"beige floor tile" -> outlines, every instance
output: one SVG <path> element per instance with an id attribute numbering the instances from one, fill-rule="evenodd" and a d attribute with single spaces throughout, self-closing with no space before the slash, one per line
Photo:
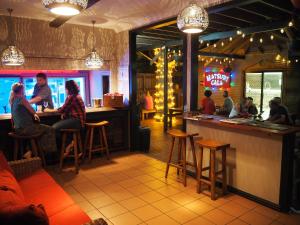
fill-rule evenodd
<path id="1" fill-rule="evenodd" d="M 173 210 L 182 206 L 177 203 L 173 201 L 168 198 L 163 198 L 165 199 L 162 199 L 156 202 L 152 203 L 153 206 L 157 208 L 161 211 L 165 213 Z"/>
<path id="2" fill-rule="evenodd" d="M 269 218 L 274 220 L 279 218 L 280 217 L 280 213 L 272 209 L 268 208 L 264 206 L 259 205 L 259 207 L 258 205 L 255 209 L 254 207 L 254 211 L 262 215 L 269 217 Z"/>
<path id="3" fill-rule="evenodd" d="M 236 219 L 231 222 L 227 224 L 229 225 L 247 225 L 247 223 L 239 219 Z"/>
<path id="4" fill-rule="evenodd" d="M 115 199 L 114 201 L 109 195 L 104 195 L 93 199 L 89 199 L 89 201 L 94 207 L 99 208 L 115 203 Z"/>
<path id="5" fill-rule="evenodd" d="M 149 182 L 155 180 L 155 178 L 149 175 L 141 175 L 134 178 L 135 179 L 139 181 L 139 182 L 144 183 Z"/>
<path id="6" fill-rule="evenodd" d="M 166 185 L 165 183 L 159 180 L 155 180 L 153 181 L 152 181 L 144 183 L 145 185 L 154 190 L 156 190 L 162 187 L 165 187 Z"/>
<path id="7" fill-rule="evenodd" d="M 208 220 L 204 218 L 199 216 L 199 217 L 196 218 L 191 220 L 186 223 L 183 224 L 185 225 L 214 225 L 214 223 L 213 223 Z"/>
<path id="8" fill-rule="evenodd" d="M 238 217 L 244 214 L 249 211 L 249 209 L 244 207 L 244 206 L 237 204 L 239 203 L 233 202 L 229 202 L 225 204 L 220 207 L 221 210 L 235 217 Z"/>
<path id="9" fill-rule="evenodd" d="M 113 174 L 109 174 L 105 175 L 107 174 L 104 175 L 115 182 L 120 182 L 128 179 L 130 178 L 126 175 L 121 173 L 111 173 Z"/>
<path id="10" fill-rule="evenodd" d="M 189 210 L 184 207 L 181 207 L 167 213 L 166 214 L 173 219 L 180 223 L 185 223 L 197 217 L 198 217 L 198 215 Z"/>
<path id="11" fill-rule="evenodd" d="M 258 204 L 252 201 L 247 199 L 240 196 L 235 196 L 233 200 L 235 202 L 236 202 L 241 205 L 249 209 L 253 209 L 258 206 Z"/>
<path id="12" fill-rule="evenodd" d="M 99 209 L 100 213 L 102 213 L 105 217 L 109 219 L 113 217 L 115 217 L 119 215 L 123 214 L 128 211 L 128 210 L 119 204 L 117 203 L 113 203 L 115 204 L 111 204 L 111 205 L 100 208 Z"/>
<path id="13" fill-rule="evenodd" d="M 162 199 L 165 198 L 165 197 L 157 192 L 153 191 L 152 191 L 145 193 L 139 196 L 139 198 L 140 198 L 149 203 L 152 203 Z"/>
<path id="14" fill-rule="evenodd" d="M 176 225 L 180 224 L 178 223 L 177 222 L 166 215 L 163 215 L 156 217 L 147 221 L 146 220 L 146 224 L 151 225 L 159 225 L 157 224 L 164 225 Z"/>
<path id="15" fill-rule="evenodd" d="M 107 192 L 107 193 L 110 197 L 116 201 L 120 201 L 134 197 L 134 195 L 125 189 L 123 190 L 111 192 Z"/>
<path id="16" fill-rule="evenodd" d="M 149 174 L 151 176 L 158 179 L 161 178 L 165 177 L 165 172 L 161 171 L 156 171 L 158 172 L 153 172 Z"/>
<path id="17" fill-rule="evenodd" d="M 199 215 L 202 215 L 214 209 L 215 209 L 215 207 L 200 200 L 195 200 L 197 201 L 194 201 L 190 203 L 185 205 L 186 208 L 190 210 Z"/>
<path id="18" fill-rule="evenodd" d="M 127 188 L 141 184 L 140 183 L 140 182 L 132 178 L 130 179 L 124 180 L 118 183 L 119 185 L 125 188 Z"/>
<path id="19" fill-rule="evenodd" d="M 145 185 L 144 184 L 140 184 L 140 185 L 133 186 L 129 188 L 126 188 L 127 190 L 133 194 L 133 195 L 138 196 L 145 193 L 152 191 L 152 189 L 151 189 Z"/>
<path id="20" fill-rule="evenodd" d="M 215 207 L 219 207 L 229 202 L 230 202 L 230 201 L 222 197 L 220 197 L 215 200 L 211 200 L 211 197 L 210 196 L 206 196 L 202 198 L 201 199 L 201 200 L 209 204 L 210 204 Z"/>
<path id="21" fill-rule="evenodd" d="M 140 208 L 133 210 L 132 213 L 134 214 L 142 220 L 145 221 L 149 220 L 162 214 L 163 213 L 159 210 L 150 205 L 147 205 Z"/>
<path id="22" fill-rule="evenodd" d="M 185 205 L 194 201 L 197 200 L 197 199 L 183 192 L 181 192 L 174 195 L 168 197 L 179 204 L 184 205 Z"/>
<path id="23" fill-rule="evenodd" d="M 204 218 L 209 220 L 214 223 L 218 225 L 223 225 L 228 223 L 234 220 L 236 218 L 218 209 L 213 209 L 215 210 L 210 211 L 202 216 L 204 217 Z"/>
<path id="24" fill-rule="evenodd" d="M 141 223 L 142 221 L 137 217 L 133 214 L 129 212 L 127 213 L 125 213 L 121 215 L 111 218 L 110 221 L 115 225 L 136 225 Z"/>
<path id="25" fill-rule="evenodd" d="M 103 215 L 97 210 L 92 210 L 88 212 L 87 211 L 87 215 L 93 220 L 100 218 L 103 218 L 104 220 L 104 215 Z"/>
<path id="26" fill-rule="evenodd" d="M 240 219 L 249 224 L 258 225 L 266 225 L 271 223 L 272 221 L 273 220 L 269 218 L 258 213 L 254 211 L 250 211 L 240 217 Z"/>
<path id="27" fill-rule="evenodd" d="M 96 209 L 94 206 L 87 201 L 84 201 L 77 203 L 81 209 L 85 212 L 88 212 Z"/>
<path id="28" fill-rule="evenodd" d="M 286 225 L 277 221 L 274 221 L 270 224 L 273 225 Z"/>
<path id="29" fill-rule="evenodd" d="M 101 189 L 101 187 L 102 187 L 109 184 L 113 183 L 114 181 L 106 177 L 103 179 L 91 179 L 91 182 L 95 184 L 97 187 Z"/>
<path id="30" fill-rule="evenodd" d="M 73 194 L 69 196 L 73 199 L 74 202 L 78 203 L 84 201 L 86 201 L 86 197 L 85 199 L 81 194 L 77 193 L 79 194 Z"/>
<path id="31" fill-rule="evenodd" d="M 180 192 L 181 191 L 169 185 L 165 185 L 165 186 L 158 189 L 156 191 L 161 194 L 165 196 L 171 196 L 176 194 Z"/>
<path id="32" fill-rule="evenodd" d="M 201 193 L 197 193 L 196 188 L 194 187 L 192 188 L 188 188 L 183 191 L 185 193 L 189 195 L 198 199 L 200 199 L 205 197 L 207 196 Z"/>
<path id="33" fill-rule="evenodd" d="M 121 204 L 121 205 L 129 210 L 133 210 L 139 208 L 148 204 L 148 203 L 141 199 L 137 197 L 132 197 L 134 198 L 130 198 L 126 200 L 120 201 L 119 204 Z"/>

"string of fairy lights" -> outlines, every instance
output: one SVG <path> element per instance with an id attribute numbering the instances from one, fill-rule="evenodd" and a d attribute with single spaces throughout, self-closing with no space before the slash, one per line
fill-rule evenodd
<path id="1" fill-rule="evenodd" d="M 213 62 L 218 63 L 221 65 L 224 63 L 229 64 L 233 62 L 235 58 L 223 57 L 208 57 L 200 55 L 198 55 L 198 60 L 207 63 L 209 63 Z M 228 43 L 232 42 L 234 37 L 232 36 L 231 36 L 227 39 L 223 39 L 220 43 L 216 43 L 212 44 L 208 41 L 205 46 L 208 47 L 212 46 L 213 48 L 217 48 L 219 44 L 219 46 L 223 47 Z M 256 41 L 261 45 L 267 41 L 266 38 L 261 35 L 257 38 L 253 37 L 255 35 L 251 35 L 249 38 L 249 43 L 253 43 Z M 275 57 L 275 61 L 283 63 L 290 64 L 292 60 L 288 59 L 282 55 L 280 51 Z M 243 39 L 247 39 L 247 35 L 241 30 L 237 30 L 236 33 L 237 36 L 241 36 Z M 270 34 L 269 39 L 271 41 L 275 41 L 276 39 L 275 35 L 274 34 Z M 281 34 L 285 34 L 285 28 L 281 28 L 277 30 L 279 30 Z M 293 27 L 294 25 L 292 21 L 291 21 L 286 25 L 289 27 Z M 300 59 L 296 58 L 294 59 L 293 59 L 293 62 L 298 63 L 300 62 Z M 200 40 L 200 44 L 205 44 L 205 40 Z M 261 32 L 264 33 L 266 32 Z"/>

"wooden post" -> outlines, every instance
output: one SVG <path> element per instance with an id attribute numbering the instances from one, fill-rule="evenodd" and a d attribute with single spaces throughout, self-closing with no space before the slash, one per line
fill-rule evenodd
<path id="1" fill-rule="evenodd" d="M 163 50 L 164 60 L 164 131 L 166 132 L 168 129 L 168 110 L 169 112 L 168 105 L 168 48 L 165 46 Z"/>

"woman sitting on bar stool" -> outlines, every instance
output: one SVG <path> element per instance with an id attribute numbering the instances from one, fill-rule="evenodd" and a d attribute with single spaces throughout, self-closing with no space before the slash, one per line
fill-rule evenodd
<path id="1" fill-rule="evenodd" d="M 21 83 L 16 83 L 12 85 L 12 89 L 9 101 L 11 105 L 11 111 L 13 126 L 16 134 L 22 136 L 28 136 L 35 135 L 41 133 L 42 135 L 40 141 L 41 150 L 44 152 L 56 152 L 56 142 L 54 129 L 50 126 L 45 125 L 43 124 L 39 124 L 40 120 L 39 117 L 26 99 L 24 95 L 24 85 Z M 26 156 L 30 157 L 32 152 L 27 152 Z"/>
<path id="2" fill-rule="evenodd" d="M 54 124 L 53 123 L 53 128 L 56 130 L 57 138 L 60 138 L 60 130 L 63 129 L 83 129 L 84 127 L 85 122 L 86 118 L 85 106 L 82 98 L 80 94 L 79 93 L 79 88 L 77 84 L 74 80 L 68 80 L 70 81 L 66 81 L 65 85 L 67 97 L 63 106 L 57 110 L 61 113 L 61 118 L 62 120 Z M 73 142 L 71 142 L 67 147 L 65 152 L 65 156 L 67 156 L 73 148 Z M 83 154 L 81 153 L 78 155 L 80 156 Z"/>

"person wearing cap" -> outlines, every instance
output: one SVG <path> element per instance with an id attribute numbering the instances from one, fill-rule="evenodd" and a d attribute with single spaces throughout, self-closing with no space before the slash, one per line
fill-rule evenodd
<path id="1" fill-rule="evenodd" d="M 47 102 L 47 108 L 51 109 L 55 108 L 54 107 L 52 99 L 52 93 L 50 87 L 48 86 L 47 79 L 47 75 L 43 73 L 38 73 L 36 76 L 37 82 L 34 88 L 33 94 L 30 100 L 29 101 L 30 104 L 35 104 L 38 106 L 42 106 L 42 108 L 44 107 L 44 103 Z"/>
<path id="2" fill-rule="evenodd" d="M 12 85 L 10 98 L 9 100 L 11 107 L 12 122 L 14 130 L 18 135 L 23 136 L 28 136 L 43 133 L 39 141 L 41 147 L 44 152 L 54 152 L 57 150 L 56 146 L 55 131 L 52 127 L 39 123 L 40 121 L 39 117 L 28 101 L 26 99 L 24 93 L 24 85 L 21 83 L 16 83 Z"/>

